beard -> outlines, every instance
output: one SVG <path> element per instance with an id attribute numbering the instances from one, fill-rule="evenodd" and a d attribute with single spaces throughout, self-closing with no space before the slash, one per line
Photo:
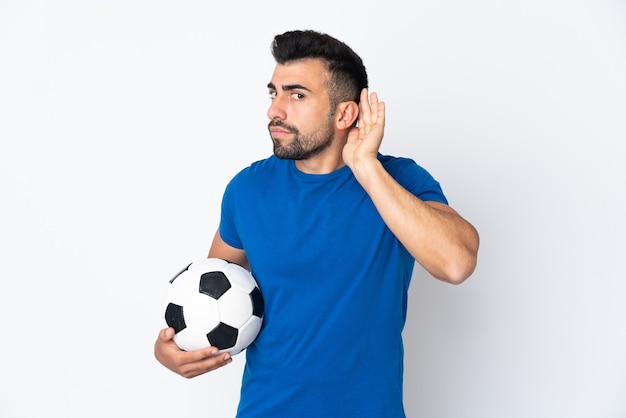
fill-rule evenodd
<path id="1" fill-rule="evenodd" d="M 329 115 L 325 122 L 315 132 L 307 134 L 303 134 L 294 126 L 286 124 L 279 120 L 274 120 L 269 123 L 268 129 L 273 126 L 287 130 L 293 134 L 293 138 L 290 143 L 281 144 L 279 140 L 272 138 L 274 155 L 280 159 L 301 160 L 305 160 L 318 154 L 330 146 L 334 138 L 334 124 L 333 115 Z"/>

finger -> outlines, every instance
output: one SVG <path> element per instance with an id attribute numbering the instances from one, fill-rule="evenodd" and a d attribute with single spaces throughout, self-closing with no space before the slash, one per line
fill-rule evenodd
<path id="1" fill-rule="evenodd" d="M 180 374 L 186 378 L 190 378 L 215 370 L 232 362 L 232 358 L 230 354 L 226 352 L 208 356 L 191 362 L 186 363 L 181 366 Z M 205 351 L 205 349 L 197 350 L 193 354 L 201 354 L 200 351 Z"/>
<path id="2" fill-rule="evenodd" d="M 218 368 L 222 367 L 232 362 L 232 358 L 230 354 L 231 353 L 225 352 L 227 353 L 221 353 L 213 358 L 214 361 L 210 362 L 210 370 L 214 370 Z"/>
<path id="3" fill-rule="evenodd" d="M 384 126 L 385 124 L 385 103 L 383 102 L 378 102 L 377 117 L 377 124 Z"/>
<path id="4" fill-rule="evenodd" d="M 184 359 L 188 362 L 199 362 L 203 361 L 207 359 L 214 358 L 219 352 L 219 348 L 211 346 L 199 349 L 186 352 L 186 359 Z"/>
<path id="5" fill-rule="evenodd" d="M 378 114 L 378 105 L 379 105 L 377 93 L 373 92 L 370 96 L 370 123 L 375 124 L 377 120 Z"/>
<path id="6" fill-rule="evenodd" d="M 361 92 L 360 99 L 360 109 L 358 121 L 358 125 L 362 127 L 365 124 L 369 123 L 370 113 L 369 103 L 368 98 L 368 92 L 367 88 L 363 88 Z"/>
<path id="7" fill-rule="evenodd" d="M 162 342 L 166 342 L 173 339 L 175 332 L 174 328 L 169 327 L 171 328 L 165 328 L 160 331 L 158 337 Z"/>

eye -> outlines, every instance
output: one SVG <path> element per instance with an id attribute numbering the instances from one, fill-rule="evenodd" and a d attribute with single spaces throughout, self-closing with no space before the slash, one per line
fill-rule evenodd
<path id="1" fill-rule="evenodd" d="M 270 90 L 268 93 L 268 95 L 270 99 L 274 99 L 275 98 L 277 94 L 276 91 Z"/>
<path id="2" fill-rule="evenodd" d="M 293 92 L 291 95 L 292 98 L 296 100 L 301 100 L 305 98 L 306 97 L 302 94 L 297 92 Z"/>

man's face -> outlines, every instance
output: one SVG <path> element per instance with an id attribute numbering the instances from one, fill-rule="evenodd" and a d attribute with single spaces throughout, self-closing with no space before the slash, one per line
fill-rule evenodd
<path id="1" fill-rule="evenodd" d="M 306 159 L 318 154 L 325 149 L 332 143 L 334 136 L 334 109 L 330 109 L 330 102 L 328 92 L 328 74 L 322 61 L 317 59 L 306 59 L 285 64 L 277 64 L 268 88 L 272 101 L 267 113 L 270 120 L 268 127 L 274 146 L 274 153 L 278 158 L 298 160 Z"/>

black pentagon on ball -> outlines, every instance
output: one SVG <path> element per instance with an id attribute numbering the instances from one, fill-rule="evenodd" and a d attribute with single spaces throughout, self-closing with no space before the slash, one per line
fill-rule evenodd
<path id="1" fill-rule="evenodd" d="M 215 299 L 219 299 L 227 290 L 231 288 L 230 282 L 224 273 L 220 271 L 214 271 L 202 274 L 199 283 L 199 292 L 207 295 Z"/>
<path id="2" fill-rule="evenodd" d="M 235 328 L 221 322 L 206 335 L 211 345 L 216 347 L 221 350 L 232 348 L 236 344 L 238 336 L 238 330 Z"/>
<path id="3" fill-rule="evenodd" d="M 264 301 L 261 293 L 259 288 L 256 286 L 250 294 L 252 302 L 253 308 L 253 315 L 263 319 L 264 311 Z"/>
<path id="4" fill-rule="evenodd" d="M 186 328 L 186 325 L 184 317 L 183 307 L 179 305 L 173 303 L 169 303 L 166 309 L 165 315 L 165 319 L 168 326 L 174 328 L 176 334 Z"/>

